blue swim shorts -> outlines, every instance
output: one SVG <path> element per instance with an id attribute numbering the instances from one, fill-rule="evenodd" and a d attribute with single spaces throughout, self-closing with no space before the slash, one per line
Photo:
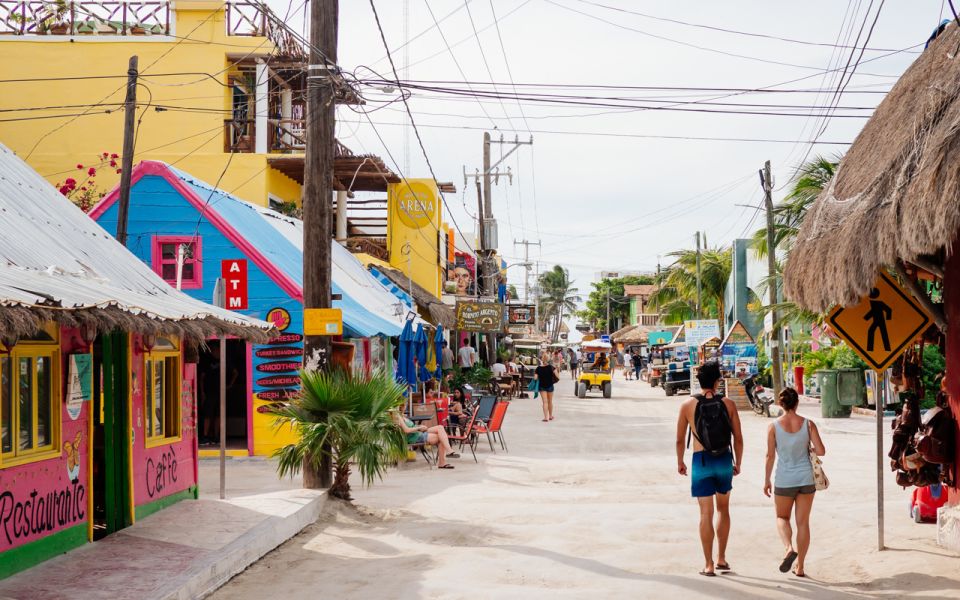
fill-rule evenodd
<path id="1" fill-rule="evenodd" d="M 728 451 L 722 455 L 716 456 L 704 451 L 700 451 L 693 454 L 691 476 L 691 493 L 693 497 L 707 497 L 716 494 L 725 494 L 731 491 L 733 475 L 733 457 L 732 452 Z"/>

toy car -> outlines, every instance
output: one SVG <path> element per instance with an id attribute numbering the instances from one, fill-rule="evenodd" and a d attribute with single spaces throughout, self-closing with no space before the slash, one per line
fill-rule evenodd
<path id="1" fill-rule="evenodd" d="M 926 521 L 936 521 L 937 517 L 937 509 L 945 504 L 947 500 L 947 490 L 940 484 L 933 485 L 914 488 L 911 497 L 910 510 L 910 514 L 916 523 L 920 523 Z"/>

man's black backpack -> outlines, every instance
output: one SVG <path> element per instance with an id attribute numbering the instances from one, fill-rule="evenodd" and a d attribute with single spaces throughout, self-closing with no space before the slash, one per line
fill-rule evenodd
<path id="1" fill-rule="evenodd" d="M 730 450 L 732 430 L 729 414 L 722 395 L 718 394 L 708 398 L 700 394 L 694 396 L 697 400 L 694 418 L 694 427 L 691 431 L 706 452 L 714 456 L 720 456 Z"/>

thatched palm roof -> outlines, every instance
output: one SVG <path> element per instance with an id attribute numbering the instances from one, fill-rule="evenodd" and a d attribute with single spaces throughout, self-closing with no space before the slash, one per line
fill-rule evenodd
<path id="1" fill-rule="evenodd" d="M 426 289 L 414 282 L 410 282 L 405 274 L 397 270 L 388 267 L 376 266 L 376 270 L 405 292 L 412 288 L 413 298 L 421 312 L 421 316 L 434 325 L 441 325 L 450 332 L 456 328 L 456 318 L 453 310 L 434 296 Z"/>
<path id="2" fill-rule="evenodd" d="M 881 267 L 895 265 L 898 260 L 913 262 L 936 254 L 956 238 L 960 224 L 960 42 L 960 29 L 952 23 L 918 58 L 886 96 L 842 160 L 834 179 L 809 210 L 785 269 L 784 280 L 786 296 L 808 310 L 825 311 L 833 305 L 854 303 L 871 288 Z"/>
<path id="3" fill-rule="evenodd" d="M 646 343 L 648 340 L 648 335 L 654 328 L 638 325 L 628 325 L 612 333 L 610 336 L 611 341 L 617 343 Z"/>

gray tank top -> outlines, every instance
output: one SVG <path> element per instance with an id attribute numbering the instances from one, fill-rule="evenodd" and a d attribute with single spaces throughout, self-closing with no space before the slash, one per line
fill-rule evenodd
<path id="1" fill-rule="evenodd" d="M 809 456 L 809 450 L 810 440 L 807 420 L 804 419 L 800 429 L 794 433 L 789 433 L 782 428 L 778 419 L 774 423 L 775 427 L 777 459 L 775 477 L 775 487 L 785 488 L 806 486 L 814 484 L 813 471 Z"/>

